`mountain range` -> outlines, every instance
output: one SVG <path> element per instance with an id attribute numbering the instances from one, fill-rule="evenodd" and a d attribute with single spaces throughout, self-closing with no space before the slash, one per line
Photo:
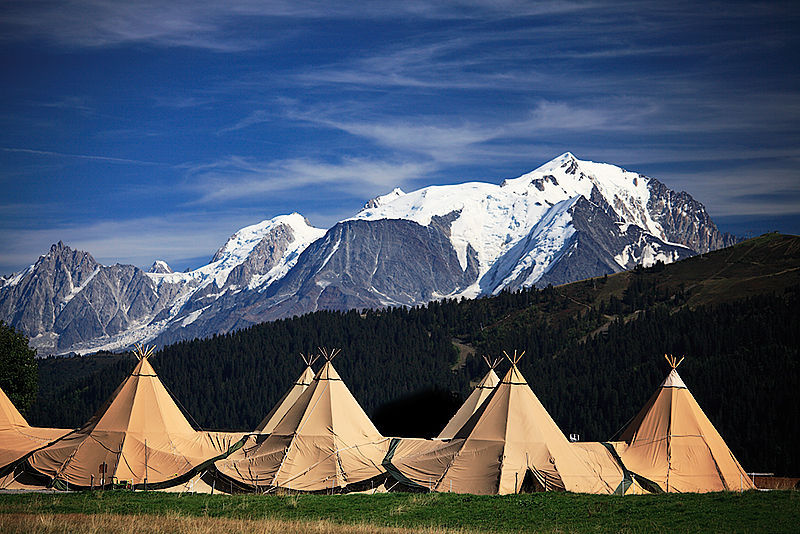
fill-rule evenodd
<path id="1" fill-rule="evenodd" d="M 655 179 L 608 164 L 580 160 L 567 152 L 527 174 L 498 184 L 476 182 L 425 188 L 408 193 L 398 189 L 367 202 L 361 211 L 326 230 L 313 227 L 301 214 L 282 215 L 242 229 L 233 234 L 204 267 L 176 274 L 164 261 L 156 260 L 148 272 L 131 265 L 101 265 L 87 252 L 74 250 L 60 242 L 25 270 L 0 279 L 0 318 L 28 336 L 41 355 L 123 349 L 137 342 L 163 344 L 230 331 L 258 323 L 315 311 L 412 306 L 443 298 L 474 298 L 527 287 L 556 285 L 657 263 L 671 262 L 734 244 L 737 238 L 720 232 L 702 205 L 685 192 L 674 192 Z"/>

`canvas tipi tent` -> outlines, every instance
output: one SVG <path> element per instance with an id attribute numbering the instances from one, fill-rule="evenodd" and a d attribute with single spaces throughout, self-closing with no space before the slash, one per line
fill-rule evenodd
<path id="1" fill-rule="evenodd" d="M 484 359 L 489 367 L 489 370 L 482 380 L 477 384 L 472 392 L 437 437 L 437 439 L 452 439 L 455 435 L 479 408 L 488 397 L 500 381 L 494 370 L 501 359 L 496 359 L 492 361 L 485 357 Z"/>
<path id="2" fill-rule="evenodd" d="M 754 489 L 754 485 L 732 453 L 723 439 L 702 410 L 678 374 L 676 368 L 684 360 L 665 355 L 671 367 L 671 371 L 663 383 L 621 435 L 621 441 L 613 444 L 626 468 L 633 473 L 642 485 L 654 491 L 677 492 L 705 492 L 731 490 L 736 491 Z"/>
<path id="3" fill-rule="evenodd" d="M 39 428 L 30 426 L 13 404 L 2 389 L 0 389 L 0 488 L 7 488 L 16 479 L 12 472 L 15 464 L 28 454 L 52 442 L 71 431 L 67 429 Z"/>
<path id="4" fill-rule="evenodd" d="M 130 375 L 111 396 L 100 410 L 82 427 L 50 445 L 32 454 L 27 461 L 33 471 L 49 478 L 56 485 L 84 488 L 96 487 L 126 482 L 137 487 L 159 488 L 180 483 L 183 479 L 194 475 L 197 468 L 225 454 L 240 438 L 241 434 L 198 432 L 189 423 L 154 371 L 148 359 L 153 349 L 145 350 L 139 347 L 136 353 L 139 361 Z"/>
<path id="5" fill-rule="evenodd" d="M 312 383 L 314 376 L 312 368 L 313 363 L 316 358 L 308 357 L 301 354 L 301 357 L 306 365 L 306 368 L 290 388 L 256 428 L 256 433 L 270 434 L 274 428 L 300 396 L 308 387 Z"/>
<path id="6" fill-rule="evenodd" d="M 227 458 L 216 463 L 217 473 L 222 480 L 218 487 L 224 488 L 233 482 L 241 489 L 257 489 L 268 490 L 279 487 L 299 491 L 317 491 L 351 489 L 354 484 L 372 479 L 384 473 L 381 462 L 388 448 L 388 439 L 381 436 L 335 370 L 331 362 L 335 353 L 323 353 L 326 361 L 311 383 L 278 423 L 270 435 L 255 436 L 244 447 Z"/>
<path id="7" fill-rule="evenodd" d="M 600 469 L 585 461 L 585 455 L 570 444 L 530 388 L 516 366 L 520 358 L 516 353 L 510 358 L 511 368 L 481 407 L 457 433 L 453 439 L 448 441 L 409 439 L 394 440 L 384 463 L 390 473 L 403 483 L 435 491 L 483 494 L 503 494 L 518 493 L 524 489 L 539 490 L 561 490 L 595 493 L 612 493 L 622 481 L 623 473 L 610 454 L 604 460 L 606 469 Z"/>

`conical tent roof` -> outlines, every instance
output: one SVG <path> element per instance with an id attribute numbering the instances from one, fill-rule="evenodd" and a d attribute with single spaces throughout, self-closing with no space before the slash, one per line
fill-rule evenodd
<path id="1" fill-rule="evenodd" d="M 55 480 L 63 481 L 74 487 L 87 487 L 115 481 L 126 481 L 136 485 L 164 485 L 189 473 L 196 467 L 225 453 L 236 440 L 235 434 L 197 432 L 186 419 L 154 371 L 145 354 L 129 376 L 118 388 L 99 411 L 81 428 L 31 455 L 28 462 L 33 469 Z"/>
<path id="2" fill-rule="evenodd" d="M 314 378 L 314 372 L 309 364 L 302 373 L 280 400 L 259 424 L 256 428 L 256 432 L 267 434 L 271 433 L 275 427 L 296 401 L 312 382 Z"/>
<path id="3" fill-rule="evenodd" d="M 451 439 L 480 407 L 500 381 L 492 366 L 490 366 L 490 369 L 480 382 L 476 385 L 472 392 L 437 437 L 437 439 Z"/>
<path id="4" fill-rule="evenodd" d="M 340 488 L 372 478 L 383 473 L 381 463 L 388 447 L 388 440 L 379 433 L 337 373 L 331 362 L 327 361 L 310 384 L 275 427 L 269 436 L 256 437 L 255 443 L 247 445 L 226 459 L 216 462 L 219 473 L 247 486 L 280 487 L 303 491 L 317 491 Z"/>
<path id="5" fill-rule="evenodd" d="M 10 400 L 2 389 L 0 389 L 0 474 L 4 469 L 34 450 L 46 445 L 69 432 L 67 429 L 58 429 L 30 427 L 27 422 Z"/>
<path id="6" fill-rule="evenodd" d="M 13 427 L 28 427 L 28 423 L 16 408 L 2 389 L 0 389 L 0 430 L 1 430 Z"/>
<path id="7" fill-rule="evenodd" d="M 611 473 L 594 468 L 584 460 L 584 455 L 578 452 L 567 440 L 528 385 L 513 360 L 511 368 L 481 407 L 450 441 L 440 442 L 425 440 L 401 440 L 392 444 L 393 449 L 387 457 L 389 471 L 402 480 L 435 490 L 483 494 L 506 494 L 520 492 L 527 475 L 534 488 L 540 489 L 598 493 L 611 493 L 623 479 L 622 472 L 618 467 Z"/>
<path id="8" fill-rule="evenodd" d="M 677 362 L 672 359 L 673 368 L 665 380 L 637 416 L 621 434 L 621 442 L 613 443 L 626 468 L 637 476 L 658 486 L 660 490 L 668 492 L 701 492 L 754 489 L 754 485 L 732 453 L 723 439 L 698 404 L 677 372 Z"/>

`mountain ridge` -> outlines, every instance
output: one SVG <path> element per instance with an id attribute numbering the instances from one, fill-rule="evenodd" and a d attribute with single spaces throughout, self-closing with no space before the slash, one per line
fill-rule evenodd
<path id="1" fill-rule="evenodd" d="M 655 179 L 608 164 L 579 160 L 568 152 L 524 175 L 495 184 L 478 182 L 428 187 L 407 193 L 398 188 L 367 202 L 359 212 L 327 230 L 313 227 L 300 213 L 279 216 L 238 230 L 216 252 L 207 266 L 176 274 L 165 262 L 155 261 L 147 273 L 135 266 L 102 266 L 86 253 L 58 244 L 28 269 L 0 281 L 0 317 L 24 332 L 43 354 L 123 349 L 137 342 L 167 343 L 209 335 L 320 309 L 338 310 L 392 306 L 412 306 L 447 297 L 476 297 L 537 285 L 558 284 L 663 261 L 667 263 L 734 243 L 735 237 L 719 232 L 702 205 L 685 192 L 676 193 Z M 97 272 L 89 280 L 88 264 Z"/>

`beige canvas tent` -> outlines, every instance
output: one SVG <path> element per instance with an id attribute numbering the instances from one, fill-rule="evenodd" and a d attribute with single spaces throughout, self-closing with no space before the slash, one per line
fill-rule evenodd
<path id="1" fill-rule="evenodd" d="M 627 469 L 633 473 L 642 486 L 649 487 L 652 491 L 685 492 L 736 491 L 754 489 L 754 485 L 732 453 L 723 439 L 702 410 L 678 374 L 676 368 L 681 362 L 672 357 L 666 356 L 672 368 L 666 379 L 640 412 L 620 436 L 621 441 L 613 444 Z"/>
<path id="2" fill-rule="evenodd" d="M 137 487 L 159 488 L 180 483 L 183 479 L 193 477 L 196 469 L 225 454 L 241 438 L 242 434 L 198 432 L 188 422 L 154 371 L 148 359 L 153 350 L 138 349 L 139 361 L 130 375 L 117 389 L 98 412 L 82 427 L 50 445 L 33 453 L 28 460 L 29 467 L 38 473 L 47 477 L 57 486 L 88 488 L 127 482 Z"/>
<path id="3" fill-rule="evenodd" d="M 271 490 L 278 487 L 298 491 L 318 491 L 351 489 L 357 484 L 384 474 L 381 463 L 390 442 L 380 434 L 344 383 L 332 365 L 333 354 L 326 354 L 326 361 L 311 383 L 278 423 L 271 434 L 251 436 L 244 447 L 227 458 L 216 463 L 221 489 L 234 482 L 241 489 Z"/>
<path id="4" fill-rule="evenodd" d="M 452 439 L 489 396 L 500 381 L 494 370 L 501 359 L 490 361 L 484 356 L 484 359 L 489 367 L 489 370 L 482 380 L 477 384 L 472 392 L 437 437 L 437 439 Z"/>
<path id="5" fill-rule="evenodd" d="M 306 368 L 290 388 L 256 428 L 256 432 L 266 434 L 272 433 L 275 427 L 300 396 L 308 387 L 312 383 L 314 376 L 312 365 L 315 359 L 301 354 L 301 356 L 306 364 Z"/>
<path id="6" fill-rule="evenodd" d="M 13 472 L 14 464 L 33 451 L 47 445 L 71 431 L 67 429 L 39 428 L 30 426 L 13 404 L 2 389 L 0 389 L 0 488 L 4 489 L 13 484 L 16 478 Z"/>
<path id="7" fill-rule="evenodd" d="M 435 491 L 483 494 L 509 494 L 527 490 L 555 490 L 596 493 L 613 493 L 623 480 L 623 472 L 607 451 L 601 459 L 602 451 L 596 450 L 598 462 L 602 461 L 602 467 L 588 462 L 585 451 L 570 444 L 530 388 L 516 366 L 520 357 L 515 354 L 508 372 L 481 407 L 450 441 L 410 439 L 394 440 L 384 463 L 390 473 L 403 483 Z"/>

